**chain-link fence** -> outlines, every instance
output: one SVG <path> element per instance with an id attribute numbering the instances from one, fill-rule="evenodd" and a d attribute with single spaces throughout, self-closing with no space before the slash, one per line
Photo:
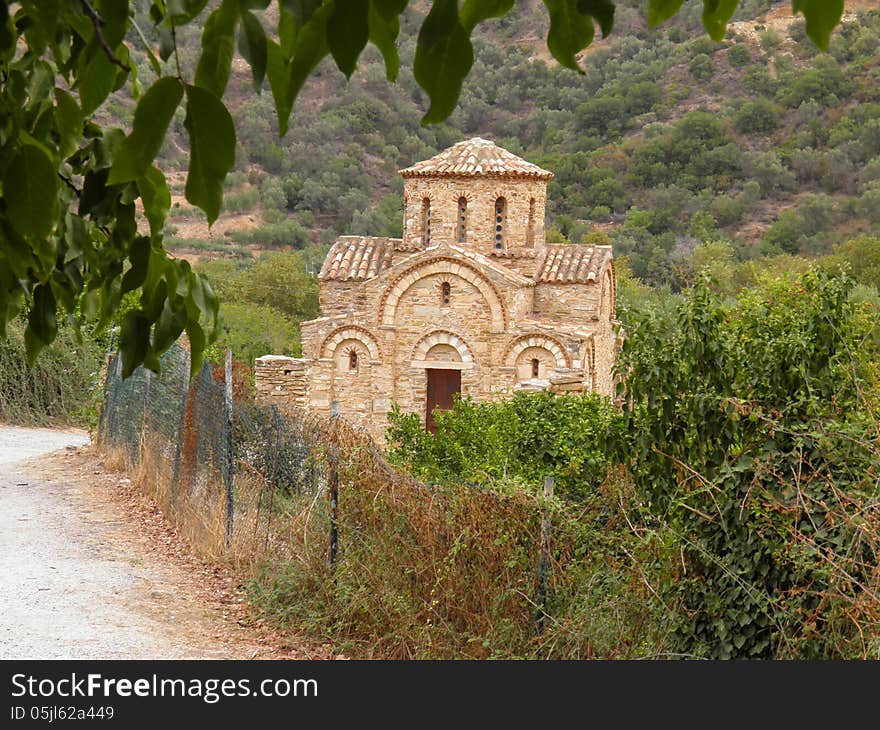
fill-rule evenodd
<path id="1" fill-rule="evenodd" d="M 253 557 L 278 544 L 279 513 L 306 495 L 316 495 L 326 490 L 330 449 L 330 423 L 323 424 L 303 412 L 253 404 L 244 399 L 228 398 L 222 367 L 217 374 L 208 363 L 190 380 L 189 351 L 176 345 L 161 358 L 161 376 L 139 367 L 129 378 L 122 379 L 119 356 L 112 358 L 108 366 L 99 435 L 101 446 L 124 459 L 128 468 L 144 471 L 163 510 L 190 534 L 200 548 L 210 553 L 231 550 L 238 556 Z M 326 505 L 315 503 L 314 510 L 326 512 Z M 233 392 L 247 386 L 243 383 L 233 383 Z"/>
<path id="2" fill-rule="evenodd" d="M 391 466 L 369 437 L 338 419 L 321 418 L 297 408 L 256 405 L 246 394 L 247 380 L 231 378 L 235 398 L 228 398 L 224 370 L 206 366 L 190 381 L 188 350 L 176 346 L 162 357 L 160 377 L 141 368 L 123 380 L 118 357 L 110 360 L 98 442 L 110 456 L 120 457 L 144 490 L 152 494 L 171 520 L 204 552 L 231 556 L 250 569 L 255 600 L 280 617 L 366 648 L 361 652 L 385 657 L 527 655 L 544 646 L 568 656 L 595 655 L 594 637 L 583 638 L 583 573 L 587 562 L 607 571 L 609 554 L 584 551 L 585 540 L 605 539 L 607 515 L 596 529 L 583 511 L 568 515 L 559 504 L 526 491 L 423 484 Z M 652 598 L 644 591 L 631 591 L 631 575 L 621 573 L 617 596 L 605 587 L 602 598 L 614 596 L 616 616 L 623 601 L 641 615 Z M 634 642 L 631 625 L 619 624 L 619 642 Z M 617 630 L 606 622 L 601 624 L 602 637 Z"/>

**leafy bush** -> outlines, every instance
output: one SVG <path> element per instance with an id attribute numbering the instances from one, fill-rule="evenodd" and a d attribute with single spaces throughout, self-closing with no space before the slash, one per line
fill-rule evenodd
<path id="1" fill-rule="evenodd" d="M 698 81 L 705 82 L 711 79 L 715 73 L 715 66 L 711 56 L 704 54 L 699 54 L 692 59 L 689 65 L 689 69 L 694 78 Z"/>
<path id="2" fill-rule="evenodd" d="M 279 248 L 284 247 L 303 248 L 309 241 L 309 235 L 305 228 L 297 221 L 293 219 L 285 219 L 280 222 L 274 223 L 268 223 L 254 229 L 230 231 L 230 236 L 233 240 L 243 244 L 250 244 L 268 248 Z"/>
<path id="3" fill-rule="evenodd" d="M 403 414 L 396 408 L 389 417 L 390 426 L 387 433 L 392 460 L 405 465 L 417 476 L 433 482 L 454 483 L 462 480 L 477 483 L 514 481 L 533 491 L 538 491 L 545 475 L 556 477 L 557 495 L 582 500 L 594 492 L 607 475 L 611 445 L 620 438 L 621 422 L 607 398 L 596 395 L 555 395 L 542 391 L 536 394 L 518 394 L 510 400 L 496 403 L 476 403 L 469 399 L 458 400 L 451 411 L 435 413 L 438 434 L 427 433 L 416 414 Z"/>
<path id="4" fill-rule="evenodd" d="M 769 134 L 776 130 L 780 123 L 780 112 L 777 106 L 766 99 L 760 98 L 754 101 L 746 102 L 737 112 L 734 117 L 734 123 L 737 130 L 744 134 Z"/>
<path id="5" fill-rule="evenodd" d="M 740 43 L 732 46 L 728 49 L 726 58 L 729 64 L 734 67 L 742 67 L 747 66 L 751 63 L 752 59 L 751 53 L 746 45 Z"/>
<path id="6" fill-rule="evenodd" d="M 750 292 L 729 309 L 702 279 L 679 308 L 677 324 L 646 314 L 630 317 L 621 363 L 626 379 L 627 440 L 621 452 L 653 515 L 665 520 L 681 542 L 681 575 L 665 587 L 669 597 L 682 600 L 690 619 L 676 628 L 680 650 L 710 657 L 823 657 L 864 655 L 878 635 L 878 612 L 859 603 L 863 585 L 876 585 L 874 546 L 859 548 L 859 517 L 877 493 L 876 426 L 861 407 L 871 354 L 864 345 L 867 326 L 850 300 L 848 280 L 811 273 L 798 278 L 770 281 Z"/>

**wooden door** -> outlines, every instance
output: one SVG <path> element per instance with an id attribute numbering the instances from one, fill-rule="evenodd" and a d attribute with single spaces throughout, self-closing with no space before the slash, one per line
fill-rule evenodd
<path id="1" fill-rule="evenodd" d="M 433 416 L 434 409 L 449 410 L 453 407 L 453 396 L 461 392 L 461 371 L 452 369 L 427 369 L 426 429 L 435 434 L 437 429 Z"/>

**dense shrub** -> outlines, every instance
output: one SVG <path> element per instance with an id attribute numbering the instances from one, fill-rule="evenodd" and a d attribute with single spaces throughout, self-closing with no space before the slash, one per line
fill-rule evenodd
<path id="1" fill-rule="evenodd" d="M 776 130 L 780 123 L 780 113 L 778 107 L 767 99 L 760 98 L 754 101 L 746 102 L 737 112 L 734 117 L 734 123 L 738 131 L 744 134 L 768 134 Z"/>
<path id="2" fill-rule="evenodd" d="M 392 459 L 407 466 L 414 474 L 429 481 L 448 483 L 462 480 L 477 483 L 513 481 L 532 491 L 539 490 L 544 476 L 555 476 L 559 496 L 581 499 L 592 493 L 607 475 L 609 447 L 620 438 L 620 421 L 608 399 L 597 395 L 554 395 L 543 392 L 535 394 L 521 394 L 501 403 L 476 403 L 468 399 L 459 400 L 450 412 L 436 412 L 437 434 L 426 432 L 417 414 L 404 414 L 396 409 L 391 413 L 387 435 Z"/>
<path id="3" fill-rule="evenodd" d="M 703 280 L 679 307 L 677 323 L 645 313 L 630 320 L 621 365 L 626 374 L 628 437 L 622 454 L 653 515 L 668 522 L 681 541 L 681 576 L 665 587 L 671 597 L 682 599 L 690 618 L 676 628 L 681 651 L 715 657 L 824 657 L 860 655 L 876 650 L 879 622 L 876 606 L 861 603 L 862 586 L 875 586 L 876 539 L 860 542 L 860 515 L 877 495 L 876 425 L 864 410 L 865 382 L 876 386 L 868 366 L 875 354 L 865 347 L 869 326 L 849 298 L 849 282 L 812 273 L 802 277 L 769 282 L 745 294 L 735 306 L 727 308 Z"/>

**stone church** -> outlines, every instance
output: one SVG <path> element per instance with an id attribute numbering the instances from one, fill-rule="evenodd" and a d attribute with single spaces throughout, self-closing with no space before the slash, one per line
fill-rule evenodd
<path id="1" fill-rule="evenodd" d="M 616 343 L 615 324 L 616 286 L 611 246 L 546 244 L 544 227 L 547 184 L 553 175 L 484 139 L 475 138 L 456 144 L 432 158 L 399 171 L 404 180 L 404 223 L 402 239 L 342 235 L 329 251 L 319 276 L 321 317 L 301 324 L 303 358 L 267 355 L 256 360 L 255 379 L 260 402 L 291 403 L 330 414 L 334 400 L 342 417 L 365 428 L 381 444 L 393 401 L 405 412 L 419 412 L 427 428 L 434 429 L 433 411 L 450 407 L 457 393 L 478 400 L 498 399 L 522 390 L 589 391 L 612 395 Z"/>

